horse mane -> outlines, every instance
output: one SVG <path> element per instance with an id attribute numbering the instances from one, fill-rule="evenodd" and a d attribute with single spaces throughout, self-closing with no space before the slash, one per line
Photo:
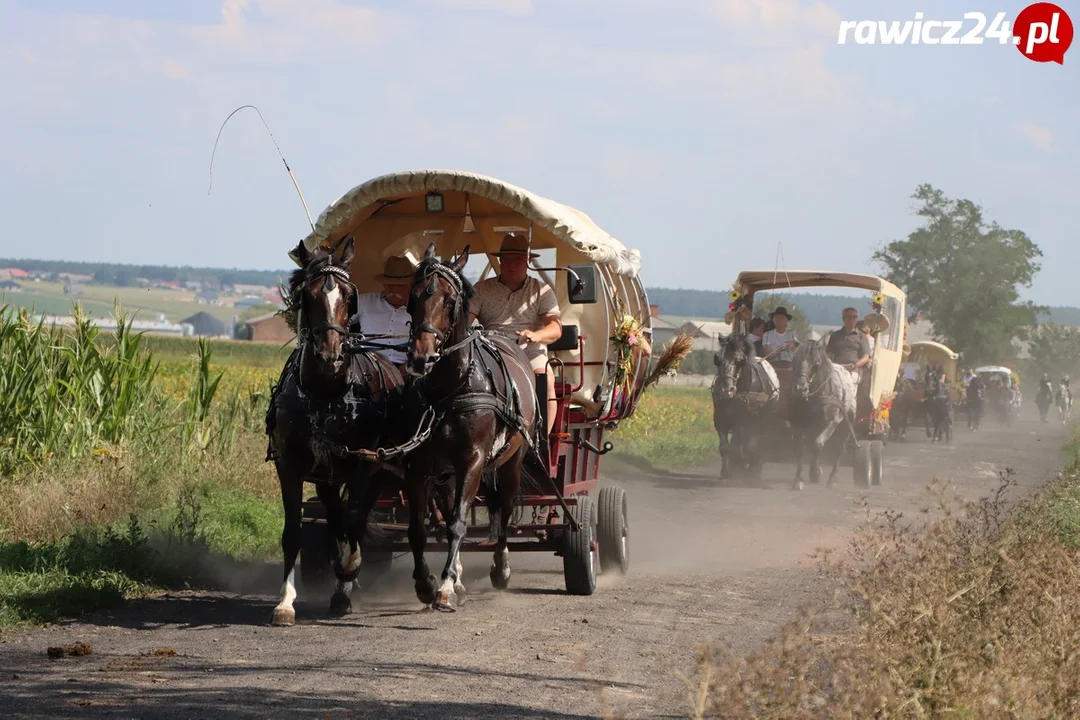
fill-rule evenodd
<path id="1" fill-rule="evenodd" d="M 274 314 L 284 318 L 291 331 L 296 333 L 300 306 L 300 290 L 310 276 L 323 270 L 328 266 L 336 267 L 347 271 L 346 265 L 334 257 L 333 253 L 320 248 L 315 251 L 305 266 L 290 272 L 287 288 L 279 288 L 284 307 Z"/>
<path id="2" fill-rule="evenodd" d="M 800 344 L 796 349 L 792 355 L 792 368 L 796 369 L 809 362 L 817 361 L 819 368 L 818 373 L 823 373 L 830 363 L 827 355 L 825 351 L 825 345 L 819 340 L 812 339 Z"/>
<path id="3" fill-rule="evenodd" d="M 475 289 L 472 283 L 462 274 L 448 264 L 443 262 L 437 258 L 423 258 L 417 266 L 415 277 L 420 278 L 425 277 L 436 268 L 449 273 L 456 279 L 462 288 L 461 305 L 466 321 L 469 316 L 470 301 L 475 295 Z M 421 286 L 418 282 L 417 287 Z"/>

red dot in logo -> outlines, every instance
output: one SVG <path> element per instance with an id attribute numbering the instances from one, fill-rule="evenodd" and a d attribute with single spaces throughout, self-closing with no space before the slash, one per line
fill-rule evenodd
<path id="1" fill-rule="evenodd" d="M 1021 54 L 1035 62 L 1056 62 L 1063 65 L 1063 57 L 1073 41 L 1074 30 L 1072 22 L 1066 11 L 1052 3 L 1040 2 L 1028 6 L 1019 13 L 1013 25 L 1013 33 L 1016 45 Z"/>

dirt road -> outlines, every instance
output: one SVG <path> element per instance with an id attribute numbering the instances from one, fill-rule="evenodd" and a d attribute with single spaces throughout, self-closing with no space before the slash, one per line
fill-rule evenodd
<path id="1" fill-rule="evenodd" d="M 467 604 L 455 615 L 423 612 L 411 592 L 410 563 L 400 562 L 380 589 L 354 596 L 356 612 L 342 621 L 326 619 L 325 597 L 297 605 L 299 624 L 286 630 L 268 627 L 278 580 L 276 566 L 255 571 L 243 594 L 173 594 L 65 625 L 11 636 L 0 647 L 0 713 L 3 717 L 586 718 L 608 711 L 619 717 L 685 717 L 686 704 L 675 671 L 690 669 L 697 642 L 728 642 L 743 651 L 761 643 L 819 590 L 808 554 L 818 547 L 839 546 L 859 519 L 850 469 L 841 468 L 840 482 L 832 489 L 810 484 L 802 494 L 788 490 L 792 466 L 767 465 L 763 488 L 717 486 L 714 467 L 679 473 L 634 470 L 608 463 L 609 480 L 627 487 L 631 505 L 632 569 L 625 579 L 604 578 L 592 598 L 564 595 L 560 558 L 516 554 L 511 591 L 498 594 L 487 579 L 488 556 L 466 555 Z M 999 469 L 1012 466 L 1021 492 L 1040 486 L 1061 467 L 1062 426 L 1038 424 L 1028 409 L 1010 431 L 991 423 L 976 435 L 959 426 L 953 447 L 931 446 L 920 433 L 888 446 L 886 484 L 866 493 L 874 507 L 915 511 L 927 504 L 926 483 L 934 475 L 949 478 L 972 500 L 996 488 Z M 91 655 L 48 660 L 45 648 L 82 641 L 94 647 Z"/>

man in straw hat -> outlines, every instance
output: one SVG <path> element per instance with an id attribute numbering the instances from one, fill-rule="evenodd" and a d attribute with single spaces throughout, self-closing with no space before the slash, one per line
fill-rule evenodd
<path id="1" fill-rule="evenodd" d="M 548 284 L 528 275 L 528 260 L 540 256 L 530 251 L 528 238 L 523 234 L 507 233 L 497 254 L 501 273 L 496 277 L 486 279 L 474 284 L 475 294 L 470 307 L 471 320 L 476 318 L 485 329 L 497 331 L 515 338 L 522 344 L 535 375 L 547 375 L 547 433 L 553 426 L 558 405 L 555 399 L 554 377 L 547 367 L 547 345 L 559 339 L 562 335 L 561 314 L 554 291 Z"/>
<path id="2" fill-rule="evenodd" d="M 359 294 L 358 299 L 358 311 L 350 320 L 350 326 L 358 326 L 359 330 L 368 335 L 383 335 L 398 336 L 371 340 L 372 344 L 395 345 L 404 343 L 409 333 L 409 323 L 411 319 L 406 307 L 414 276 L 415 266 L 407 256 L 391 256 L 385 260 L 383 272 L 373 278 L 383 284 L 382 292 Z M 394 349 L 378 351 L 403 372 L 407 358 L 404 352 Z"/>

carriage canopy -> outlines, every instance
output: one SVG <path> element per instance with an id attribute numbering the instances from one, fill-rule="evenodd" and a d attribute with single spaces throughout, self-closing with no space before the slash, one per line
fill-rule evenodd
<path id="1" fill-rule="evenodd" d="M 1018 384 L 1019 380 L 1018 376 L 1014 371 L 1007 367 L 1003 366 L 982 366 L 975 369 L 976 374 L 981 375 L 1000 378 L 1006 387 L 1010 387 L 1014 384 Z"/>
<path id="2" fill-rule="evenodd" d="M 931 364 L 943 367 L 949 383 L 955 383 L 959 381 L 958 364 L 959 354 L 944 344 L 934 341 L 918 341 L 910 344 L 911 351 L 908 360 L 924 364 Z"/>
<path id="3" fill-rule="evenodd" d="M 498 270 L 497 252 L 505 233 L 513 231 L 527 233 L 533 250 L 554 250 L 555 267 L 546 267 L 538 274 L 555 288 L 567 340 L 567 326 L 575 326 L 583 339 L 584 353 L 574 341 L 562 349 L 549 348 L 549 356 L 563 361 L 566 381 L 591 400 L 595 387 L 610 388 L 613 383 L 613 349 L 608 341 L 621 321 L 617 311 L 627 311 L 651 330 L 648 300 L 639 277 L 641 262 L 639 250 L 630 249 L 594 223 L 586 213 L 498 179 L 459 170 L 418 169 L 380 176 L 358 185 L 330 204 L 319 216 L 313 232 L 301 241 L 309 250 L 340 247 L 349 236 L 356 239 L 351 278 L 361 292 L 375 292 L 381 288 L 374 276 L 380 272 L 387 257 L 404 254 L 418 260 L 432 241 L 440 258 L 447 261 L 469 245 L 471 258 L 487 256 L 478 280 Z M 567 266 L 590 265 L 596 268 L 596 303 L 571 303 L 569 299 L 570 276 Z M 647 368 L 643 362 L 637 369 L 642 376 Z M 296 249 L 289 253 L 296 262 Z"/>

